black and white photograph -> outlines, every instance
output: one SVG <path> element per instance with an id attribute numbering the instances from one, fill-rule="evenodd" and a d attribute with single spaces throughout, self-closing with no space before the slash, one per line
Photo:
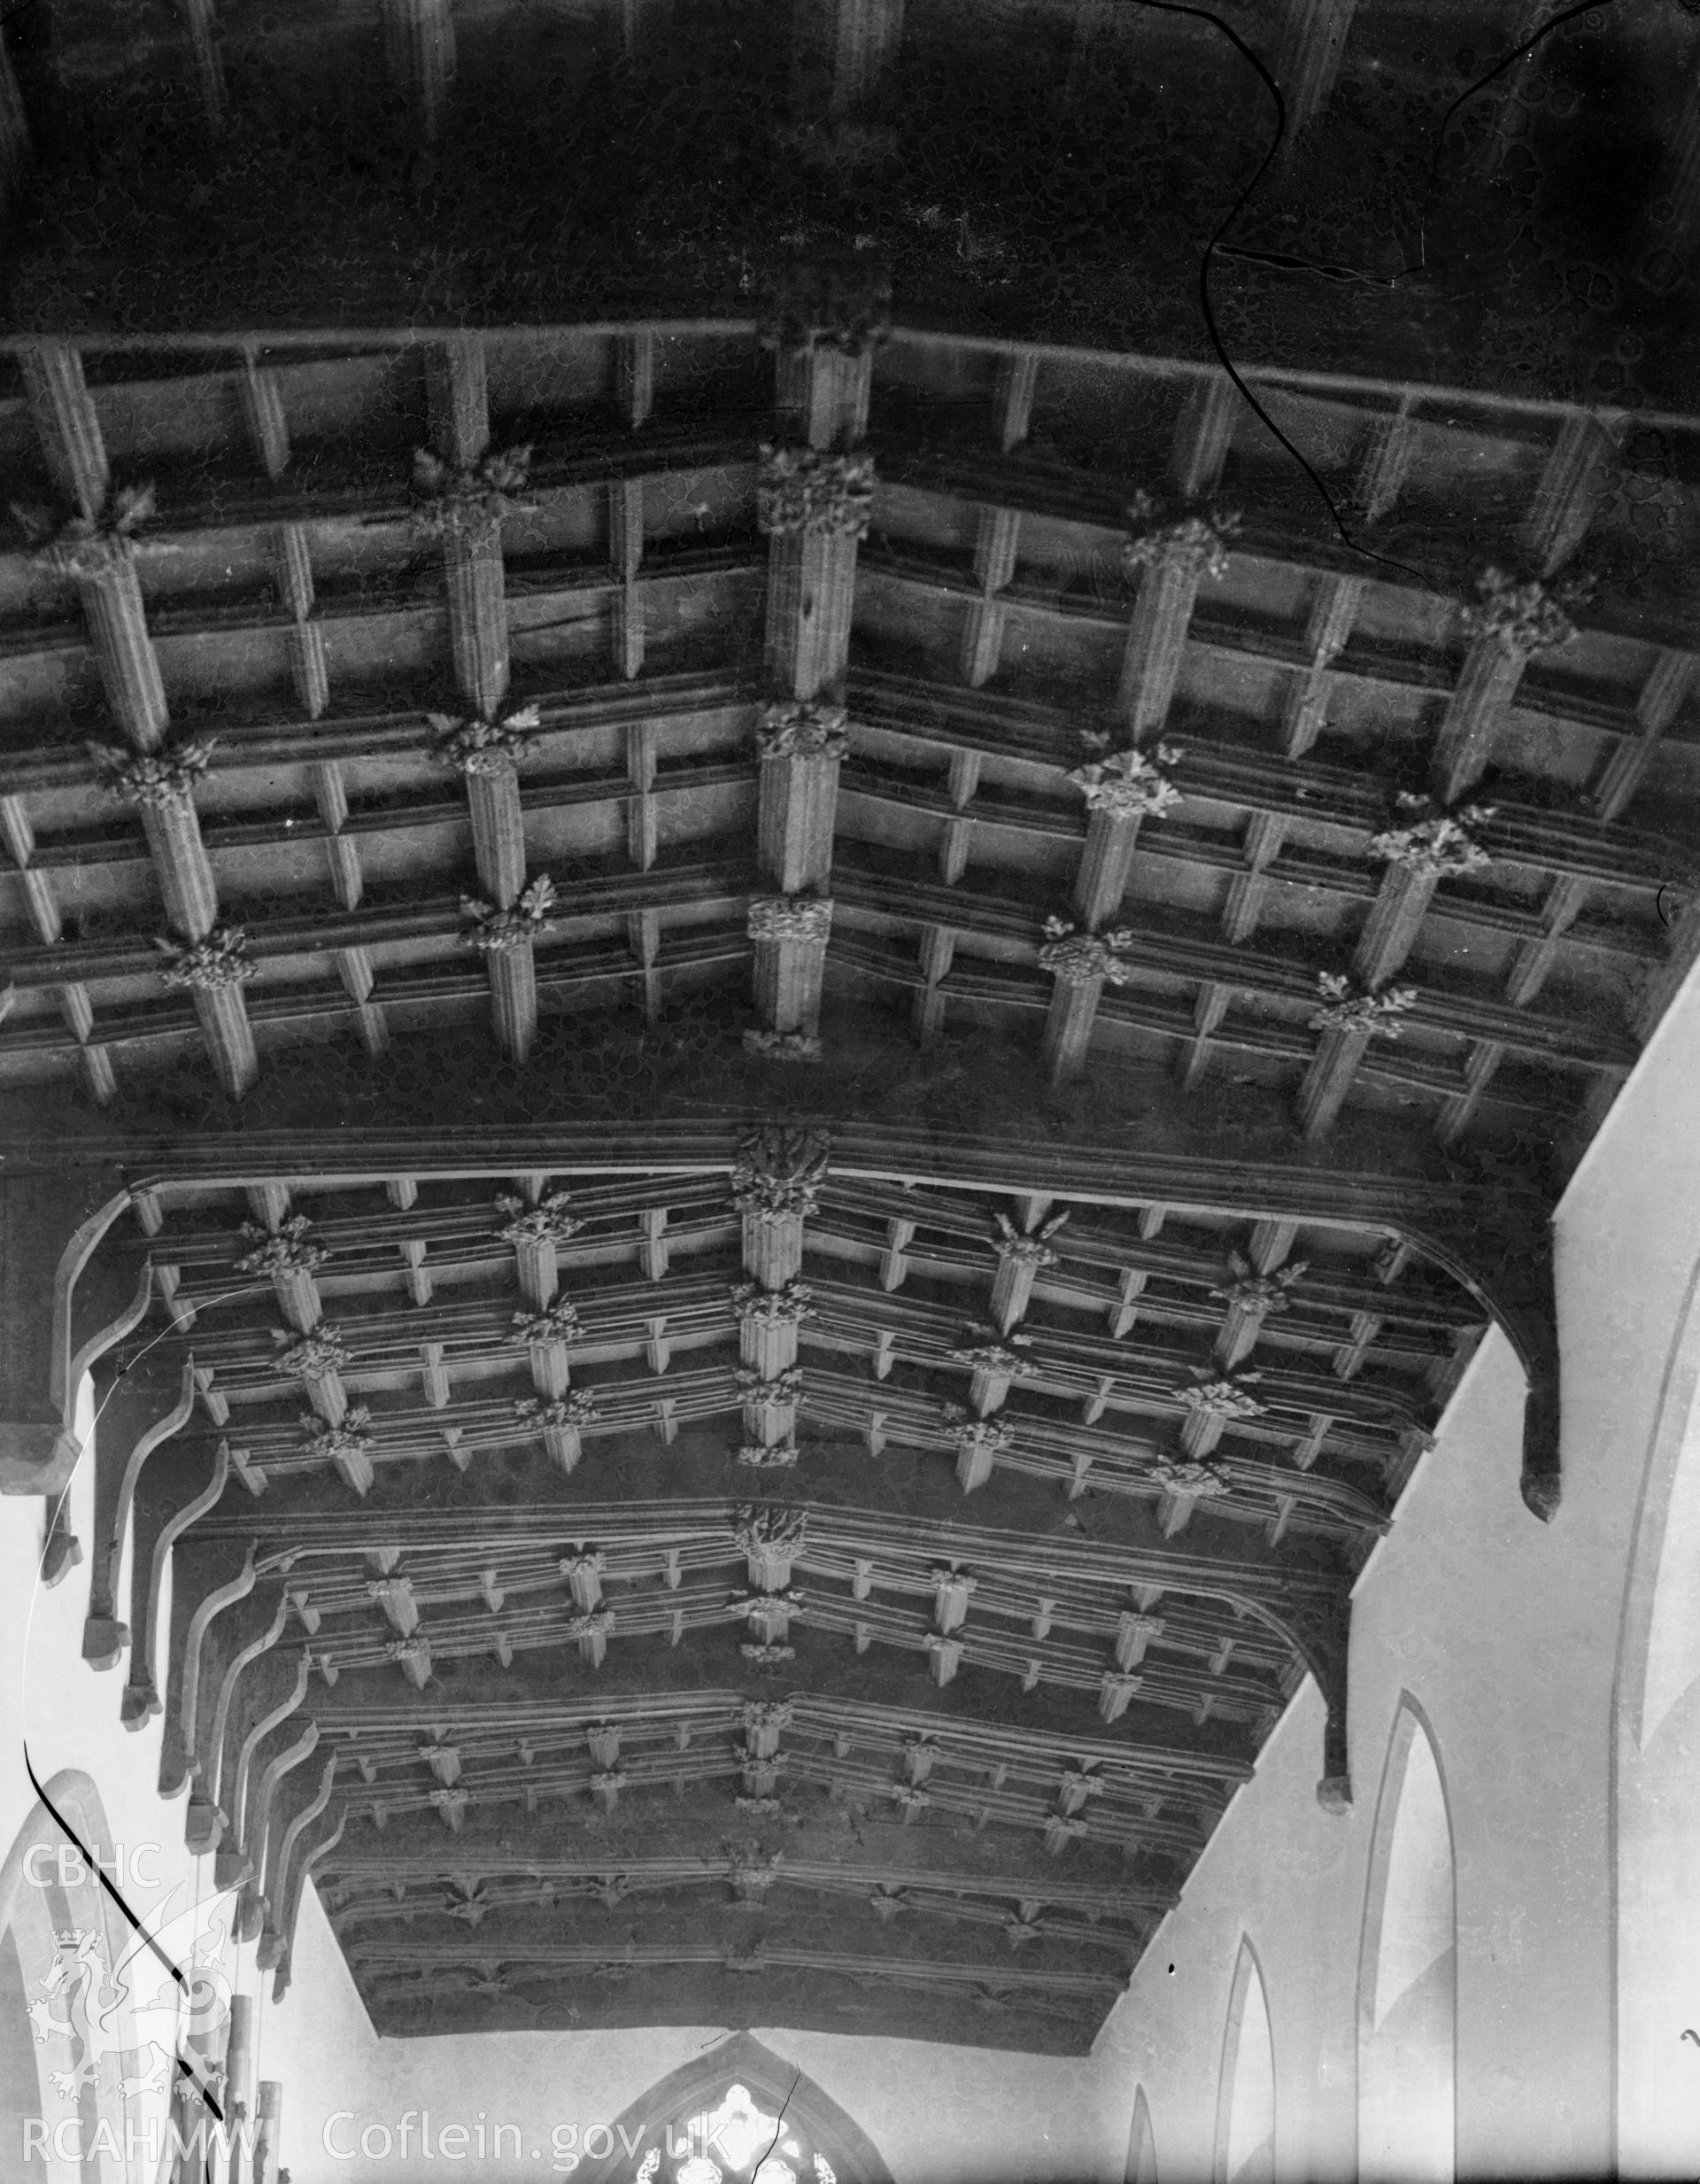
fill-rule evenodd
<path id="1" fill-rule="evenodd" d="M 0 0 L 0 2184 L 1694 2184 L 1700 2176 L 1700 0 Z"/>

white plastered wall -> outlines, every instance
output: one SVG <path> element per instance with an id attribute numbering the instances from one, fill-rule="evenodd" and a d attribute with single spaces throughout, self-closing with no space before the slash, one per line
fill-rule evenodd
<path id="1" fill-rule="evenodd" d="M 1256 1945 L 1267 1982 L 1278 2071 L 1277 2175 L 1349 2178 L 1356 2166 L 1356 1983 L 1377 1790 L 1402 1693 L 1410 1693 L 1432 1726 L 1451 1810 L 1457 1884 L 1457 2164 L 1460 2175 L 1590 2176 L 1610 2172 L 1631 2118 L 1619 2112 L 1619 2009 L 1643 1982 L 1619 1944 L 1617 1821 L 1612 1774 L 1618 1661 L 1632 1544 L 1673 1354 L 1686 1325 L 1700 1248 L 1700 977 L 1691 975 L 1572 1182 L 1556 1219 L 1563 1390 L 1564 1505 L 1549 1526 L 1531 1518 L 1517 1493 L 1524 1379 L 1507 1344 L 1490 1335 L 1470 1368 L 1356 1593 L 1349 1721 L 1356 1807 L 1332 1818 L 1313 1797 L 1321 1759 L 1321 1703 L 1309 1684 L 1293 1704 L 1101 2036 L 1099 2060 L 1120 2079 L 1124 2118 L 1144 2085 L 1163 2184 L 1211 2173 L 1224 2017 L 1241 1933 Z M 1700 2115 L 1700 2048 L 1688 2047 L 1695 2081 L 1683 2110 L 1669 2068 L 1662 2079 L 1667 2120 Z M 1636 2174 L 1660 2128 L 1656 2096 L 1642 2088 Z M 1692 1689 L 1660 1732 L 1694 1739 Z M 1697 2172 L 1693 2141 L 1672 2153 L 1671 2174 Z"/>
<path id="2" fill-rule="evenodd" d="M 67 1513 L 70 1527 L 84 1548 L 83 1560 L 50 1592 L 36 1582 L 44 1531 L 44 1503 L 33 1497 L 0 1497 L 0 1865 L 27 1827 L 49 1847 L 25 1862 L 17 1886 L 34 1894 L 36 1880 L 57 1881 L 62 1834 L 43 1816 L 24 1766 L 24 1751 L 44 1789 L 78 1776 L 88 1777 L 89 1794 L 76 1801 L 66 1792 L 65 1816 L 81 1833 L 93 1813 L 104 1814 L 107 1839 L 93 1844 L 136 1916 L 162 1928 L 174 1954 L 188 1952 L 205 1931 L 189 1914 L 211 1897 L 211 1864 L 190 1857 L 184 1845 L 185 1803 L 161 1800 L 157 1790 L 164 1726 L 158 1716 L 134 1732 L 121 1726 L 120 1706 L 128 1661 L 98 1673 L 81 1660 L 82 1629 L 89 1605 L 93 1493 L 93 1459 L 85 1457 L 73 1481 Z M 132 2096 L 127 2109 L 137 2132 L 133 2158 L 112 2157 L 89 2128 L 83 2136 L 90 2165 L 80 2172 L 76 2162 L 25 2168 L 23 2145 L 0 2146 L 0 2175 L 76 2184 L 156 2184 L 157 2166 L 147 2159 L 149 2119 L 163 2122 L 166 2092 Z M 12 1919 L 26 2002 L 35 2000 L 51 1961 L 35 1903 L 27 1901 Z M 131 1945 L 130 1929 L 103 1892 L 88 1886 L 70 1892 L 71 1915 L 78 1925 L 104 1919 L 115 1958 Z M 47 2072 L 69 2068 L 73 2054 L 66 2039 L 52 2036 L 35 2051 L 43 2072 L 38 2113 L 54 2129 L 76 2111 L 55 2096 Z M 254 1987 L 253 1952 L 228 1947 L 222 1967 L 238 1990 Z M 118 1597 L 128 1603 L 130 1558 L 126 1551 Z M 86 1383 L 81 1423 L 86 1431 L 94 1412 Z M 160 1629 L 168 1628 L 170 1595 L 167 1579 Z"/>
<path id="3" fill-rule="evenodd" d="M 574 2033 L 530 2033 L 375 2041 L 321 1909 L 308 1900 L 299 1925 L 295 1985 L 262 2026 L 262 2068 L 285 2081 L 283 2154 L 294 2184 L 380 2184 L 413 2172 L 398 2164 L 396 2133 L 410 2110 L 413 2155 L 418 2157 L 425 2110 L 435 2141 L 447 2125 L 469 2132 L 453 2168 L 432 2172 L 467 2184 L 513 2184 L 561 2173 L 592 2126 L 611 2126 L 649 2087 L 725 2036 L 715 2026 Z M 1126 2136 L 1117 2087 L 1093 2062 L 755 2027 L 755 2036 L 840 2103 L 875 2140 L 897 2184 L 1073 2184 L 1117 2174 L 1104 2149 Z M 498 2125 L 518 2126 L 518 2145 L 511 2134 L 496 2145 Z"/>

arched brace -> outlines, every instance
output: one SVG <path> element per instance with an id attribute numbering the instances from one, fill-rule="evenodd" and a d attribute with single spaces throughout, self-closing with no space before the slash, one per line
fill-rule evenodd
<path id="1" fill-rule="evenodd" d="M 65 1401 L 73 1407 L 82 1378 L 100 1359 L 133 1332 L 144 1320 L 152 1295 L 153 1270 L 151 1259 L 143 1260 L 135 1288 L 128 1305 L 112 1319 L 91 1334 L 73 1354 L 66 1371 Z"/>
<path id="2" fill-rule="evenodd" d="M 1549 1221 L 1519 1223 L 1509 1234 L 1486 1224 L 1473 1233 L 1468 1251 L 1433 1234 L 1410 1231 L 1405 1240 L 1440 1266 L 1477 1298 L 1511 1345 L 1528 1382 L 1522 1436 L 1521 1497 L 1532 1514 L 1544 1522 L 1555 1516 L 1562 1500 L 1560 1351 L 1558 1341 L 1554 1248 Z"/>
<path id="3" fill-rule="evenodd" d="M 187 1359 L 182 1368 L 179 1399 L 170 1412 L 141 1432 L 117 1473 L 110 1515 L 102 1522 L 103 1486 L 112 1475 L 112 1466 L 101 1462 L 97 1475 L 97 1544 L 91 1572 L 89 1607 L 83 1634 L 82 1658 L 94 1668 L 104 1670 L 114 1667 L 130 1639 L 130 1628 L 117 1619 L 116 1593 L 125 1541 L 130 1528 L 137 1487 L 145 1464 L 159 1446 L 182 1430 L 193 1413 L 196 1389 L 192 1359 Z"/>
<path id="4" fill-rule="evenodd" d="M 1332 1595 L 1303 1598 L 1275 1607 L 1254 1599 L 1247 1602 L 1248 1611 L 1293 1646 L 1317 1683 L 1325 1704 L 1323 1771 L 1318 1785 L 1318 1801 L 1325 1810 L 1338 1814 L 1350 1810 L 1352 1796 L 1348 1731 L 1348 1672 L 1351 1605 L 1349 1591 L 1344 1584 Z"/>
<path id="5" fill-rule="evenodd" d="M 188 1789 L 191 1777 L 200 1770 L 195 1750 L 205 1653 L 211 1623 L 225 1609 L 250 1596 L 256 1582 L 257 1544 L 251 1541 L 243 1567 L 235 1576 L 205 1592 L 188 1617 L 187 1630 L 182 1629 L 185 1605 L 174 1601 L 173 1622 L 182 1635 L 178 1642 L 168 1646 L 167 1700 L 159 1778 L 160 1795 L 173 1799 Z"/>
<path id="6" fill-rule="evenodd" d="M 282 2001 L 290 1982 L 293 1942 L 302 1895 L 313 1868 L 341 1842 L 350 1815 L 345 1805 L 330 1833 L 303 1856 L 289 1878 L 286 1897 L 279 1912 L 278 1932 L 282 1939 L 282 1949 L 274 1971 L 274 2002 Z"/>
<path id="7" fill-rule="evenodd" d="M 247 1812 L 248 1794 L 253 1761 L 263 1740 L 299 1708 L 306 1695 L 311 1670 L 311 1654 L 305 1648 L 298 1662 L 294 1684 L 282 1700 L 251 1725 L 243 1741 L 235 1774 L 234 1786 L 225 1817 L 232 1832 L 229 1840 L 218 1850 L 214 1870 L 216 1886 L 221 1889 L 245 1885 L 256 1871 L 256 1862 L 244 1847 L 256 1839 Z"/>
<path id="8" fill-rule="evenodd" d="M 338 1767 L 338 1757 L 334 1754 L 324 1767 L 319 1789 L 310 1801 L 290 1819 L 277 1847 L 273 1870 L 265 1878 L 261 1900 L 273 1908 L 275 1918 L 263 1928 L 257 1949 L 257 1965 L 262 1971 L 276 1971 L 288 1956 L 299 1896 L 298 1878 L 291 1894 L 291 1868 L 298 1843 L 305 1831 L 321 1816 L 329 1801 Z"/>
<path id="9" fill-rule="evenodd" d="M 216 1810 L 225 1791 L 225 1731 L 243 1671 L 277 1645 L 290 1610 L 287 1592 L 279 1592 L 269 1624 L 237 1648 L 218 1683 L 218 1699 L 212 1712 L 212 1728 L 202 1748 L 206 1755 L 197 1771 L 202 1788 L 192 1805 L 204 1799 Z M 220 1827 L 226 1816 L 220 1813 Z"/>
<path id="10" fill-rule="evenodd" d="M 320 1731 L 316 1720 L 310 1720 L 297 1742 L 274 1756 L 265 1769 L 257 1792 L 251 1835 L 253 1869 L 257 1885 L 245 1887 L 240 1901 L 236 1926 L 236 1940 L 245 1943 L 258 1939 L 268 1905 L 262 1886 L 268 1869 L 274 1803 L 282 1777 L 310 1757 L 318 1745 Z"/>
<path id="11" fill-rule="evenodd" d="M 132 1332 L 145 1318 L 152 1289 L 152 1262 L 143 1261 L 131 1303 L 112 1320 L 89 1338 L 73 1358 L 67 1370 L 65 1412 L 74 1420 L 83 1376 L 101 1356 Z M 41 1563 L 41 1582 L 51 1590 L 81 1559 L 81 1547 L 70 1529 L 67 1515 L 69 1473 L 65 1484 L 48 1497 L 49 1525 Z M 85 1448 L 79 1438 L 72 1466 L 80 1461 Z"/>
<path id="12" fill-rule="evenodd" d="M 128 1188 L 112 1190 L 110 1169 L 82 1175 L 69 1165 L 51 1173 L 12 1173 L 0 1182 L 0 1315 L 9 1337 L 0 1359 L 0 1492 L 61 1495 L 83 1451 L 75 1427 L 75 1406 L 82 1375 L 101 1355 L 140 1323 L 147 1307 L 151 1276 L 145 1266 L 128 1304 L 116 1290 L 120 1273 L 104 1265 L 96 1278 L 83 1279 L 100 1241 L 133 1200 Z"/>
<path id="13" fill-rule="evenodd" d="M 139 1547 L 133 1576 L 133 1611 L 138 1633 L 132 1650 L 129 1678 L 124 1692 L 120 1716 L 126 1728 L 134 1731 L 163 1710 L 154 1677 L 158 1619 L 168 1557 L 178 1537 L 214 1506 L 224 1492 L 229 1468 L 228 1447 L 220 1442 L 210 1480 L 191 1501 L 172 1514 L 155 1537 L 148 1563 L 145 1588 L 137 1602 L 135 1591 L 141 1584 Z"/>

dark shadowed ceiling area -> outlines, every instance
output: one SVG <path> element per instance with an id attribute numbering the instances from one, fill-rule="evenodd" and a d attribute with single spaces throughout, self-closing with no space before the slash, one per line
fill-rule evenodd
<path id="1" fill-rule="evenodd" d="M 157 333 L 746 315 L 796 247 L 876 250 L 892 263 L 905 323 L 1218 362 L 1198 302 L 1201 258 L 1216 236 L 1209 283 L 1222 343 L 1235 360 L 1487 386 L 1586 402 L 1686 407 L 1692 384 L 1700 19 L 1680 0 L 1615 0 L 1570 18 L 1520 60 L 1497 66 L 1559 11 L 1502 0 L 1410 7 L 1385 0 L 1318 0 L 1178 12 L 1131 0 L 811 0 L 808 5 L 629 0 L 609 6 L 428 0 L 274 7 L 265 0 L 31 0 L 6 19 L 19 101 L 13 143 L 6 306 L 19 329 Z"/>

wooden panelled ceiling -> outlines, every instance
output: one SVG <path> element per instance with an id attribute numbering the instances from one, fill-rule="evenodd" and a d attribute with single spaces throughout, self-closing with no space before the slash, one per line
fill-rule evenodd
<path id="1" fill-rule="evenodd" d="M 1343 546 L 1302 475 L 1227 383 L 1192 367 L 777 321 L 769 326 L 650 326 L 166 353 L 22 347 L 0 435 L 19 527 L 0 564 L 7 1014 L 0 1030 L 0 1121 L 117 1167 L 132 1204 L 99 1257 L 156 1310 L 108 1359 L 88 1658 L 127 1668 L 126 1717 L 166 1716 L 166 1781 L 281 1976 L 310 1870 L 380 2029 L 769 2022 L 1079 2053 L 1305 1675 L 1320 1687 L 1325 1801 L 1345 1801 L 1348 1593 L 1490 1316 L 1531 1365 L 1533 1441 L 1553 1456 L 1553 1336 L 1504 1269 L 1542 1260 L 1542 1214 L 1693 956 L 1696 769 L 1692 618 L 1659 572 L 1622 576 L 1635 506 L 1621 420 L 1423 388 L 1259 377 L 1259 399 L 1353 507 L 1375 560 Z"/>
<path id="2" fill-rule="evenodd" d="M 1325 1797 L 1346 1799 L 1346 1596 L 1482 1329 L 1478 1305 L 1453 1283 L 1348 1227 L 1214 1221 L 1178 1210 L 812 1177 L 825 1135 L 768 1129 L 724 1172 L 428 1184 L 143 1191 L 127 1266 L 144 1244 L 177 1336 L 151 1353 L 182 1379 L 122 1373 L 103 1453 L 96 1543 L 137 1533 L 128 1625 L 118 1623 L 118 1560 L 97 1554 L 88 1658 L 128 1661 L 126 1717 L 166 1714 L 166 1791 L 189 1787 L 189 1839 L 244 1891 L 242 1921 L 280 1975 L 309 1865 L 380 2029 L 759 2020 L 1079 2052 L 1308 1669 L 1324 1689 Z M 178 1538 L 170 1630 L 161 1628 L 159 1540 Z"/>
<path id="3" fill-rule="evenodd" d="M 873 506 L 848 596 L 851 746 L 838 778 L 826 989 L 910 1011 L 923 1037 L 953 1022 L 1038 1023 L 1054 988 L 1040 962 L 1047 917 L 1100 925 L 1082 888 L 1093 792 L 1072 778 L 1130 736 L 1155 749 L 1177 798 L 1141 827 L 1113 918 L 1126 940 L 1088 1028 L 1093 1050 L 1287 1086 L 1318 1129 L 1341 1096 L 1452 1137 L 1597 1117 L 1658 1014 L 1688 902 L 1696 769 L 1685 599 L 1598 587 L 1566 644 L 1526 653 L 1464 626 L 1485 569 L 1605 564 L 1627 501 L 1608 420 L 1360 390 L 1265 388 L 1266 405 L 1368 510 L 1379 563 L 1344 548 L 1303 478 L 1232 391 L 1208 375 L 1079 358 L 1003 367 L 991 350 L 900 337 L 872 369 Z M 152 510 L 115 574 L 57 574 L 19 529 L 4 560 L 9 1012 L 0 1036 L 0 1080 L 80 1073 L 96 1097 L 199 1039 L 194 988 L 166 986 L 154 941 L 191 938 L 197 917 L 240 927 L 253 978 L 238 987 L 257 1046 L 338 1033 L 380 1049 L 391 1025 L 484 1018 L 488 984 L 459 903 L 482 891 L 475 794 L 432 755 L 433 719 L 537 709 L 518 770 L 523 871 L 552 880 L 556 904 L 535 941 L 538 1011 L 665 1003 L 669 984 L 749 992 L 765 582 L 771 546 L 757 525 L 757 439 L 776 435 L 770 373 L 746 334 L 494 336 L 483 345 L 483 444 L 532 445 L 529 478 L 468 578 L 412 487 L 412 449 L 432 440 L 426 350 L 176 360 L 171 377 L 136 376 L 136 360 L 25 351 L 21 390 L 0 415 L 14 503 L 73 510 L 111 484 L 151 484 Z M 1140 485 L 1238 512 L 1221 574 L 1124 567 L 1127 504 Z M 99 786 L 115 713 L 135 752 L 216 740 L 193 788 L 198 844 Z M 1320 1084 L 1316 1016 L 1325 976 L 1414 994 L 1341 1081 Z M 1402 793 L 1478 812 L 1454 849 L 1392 856 Z"/>

